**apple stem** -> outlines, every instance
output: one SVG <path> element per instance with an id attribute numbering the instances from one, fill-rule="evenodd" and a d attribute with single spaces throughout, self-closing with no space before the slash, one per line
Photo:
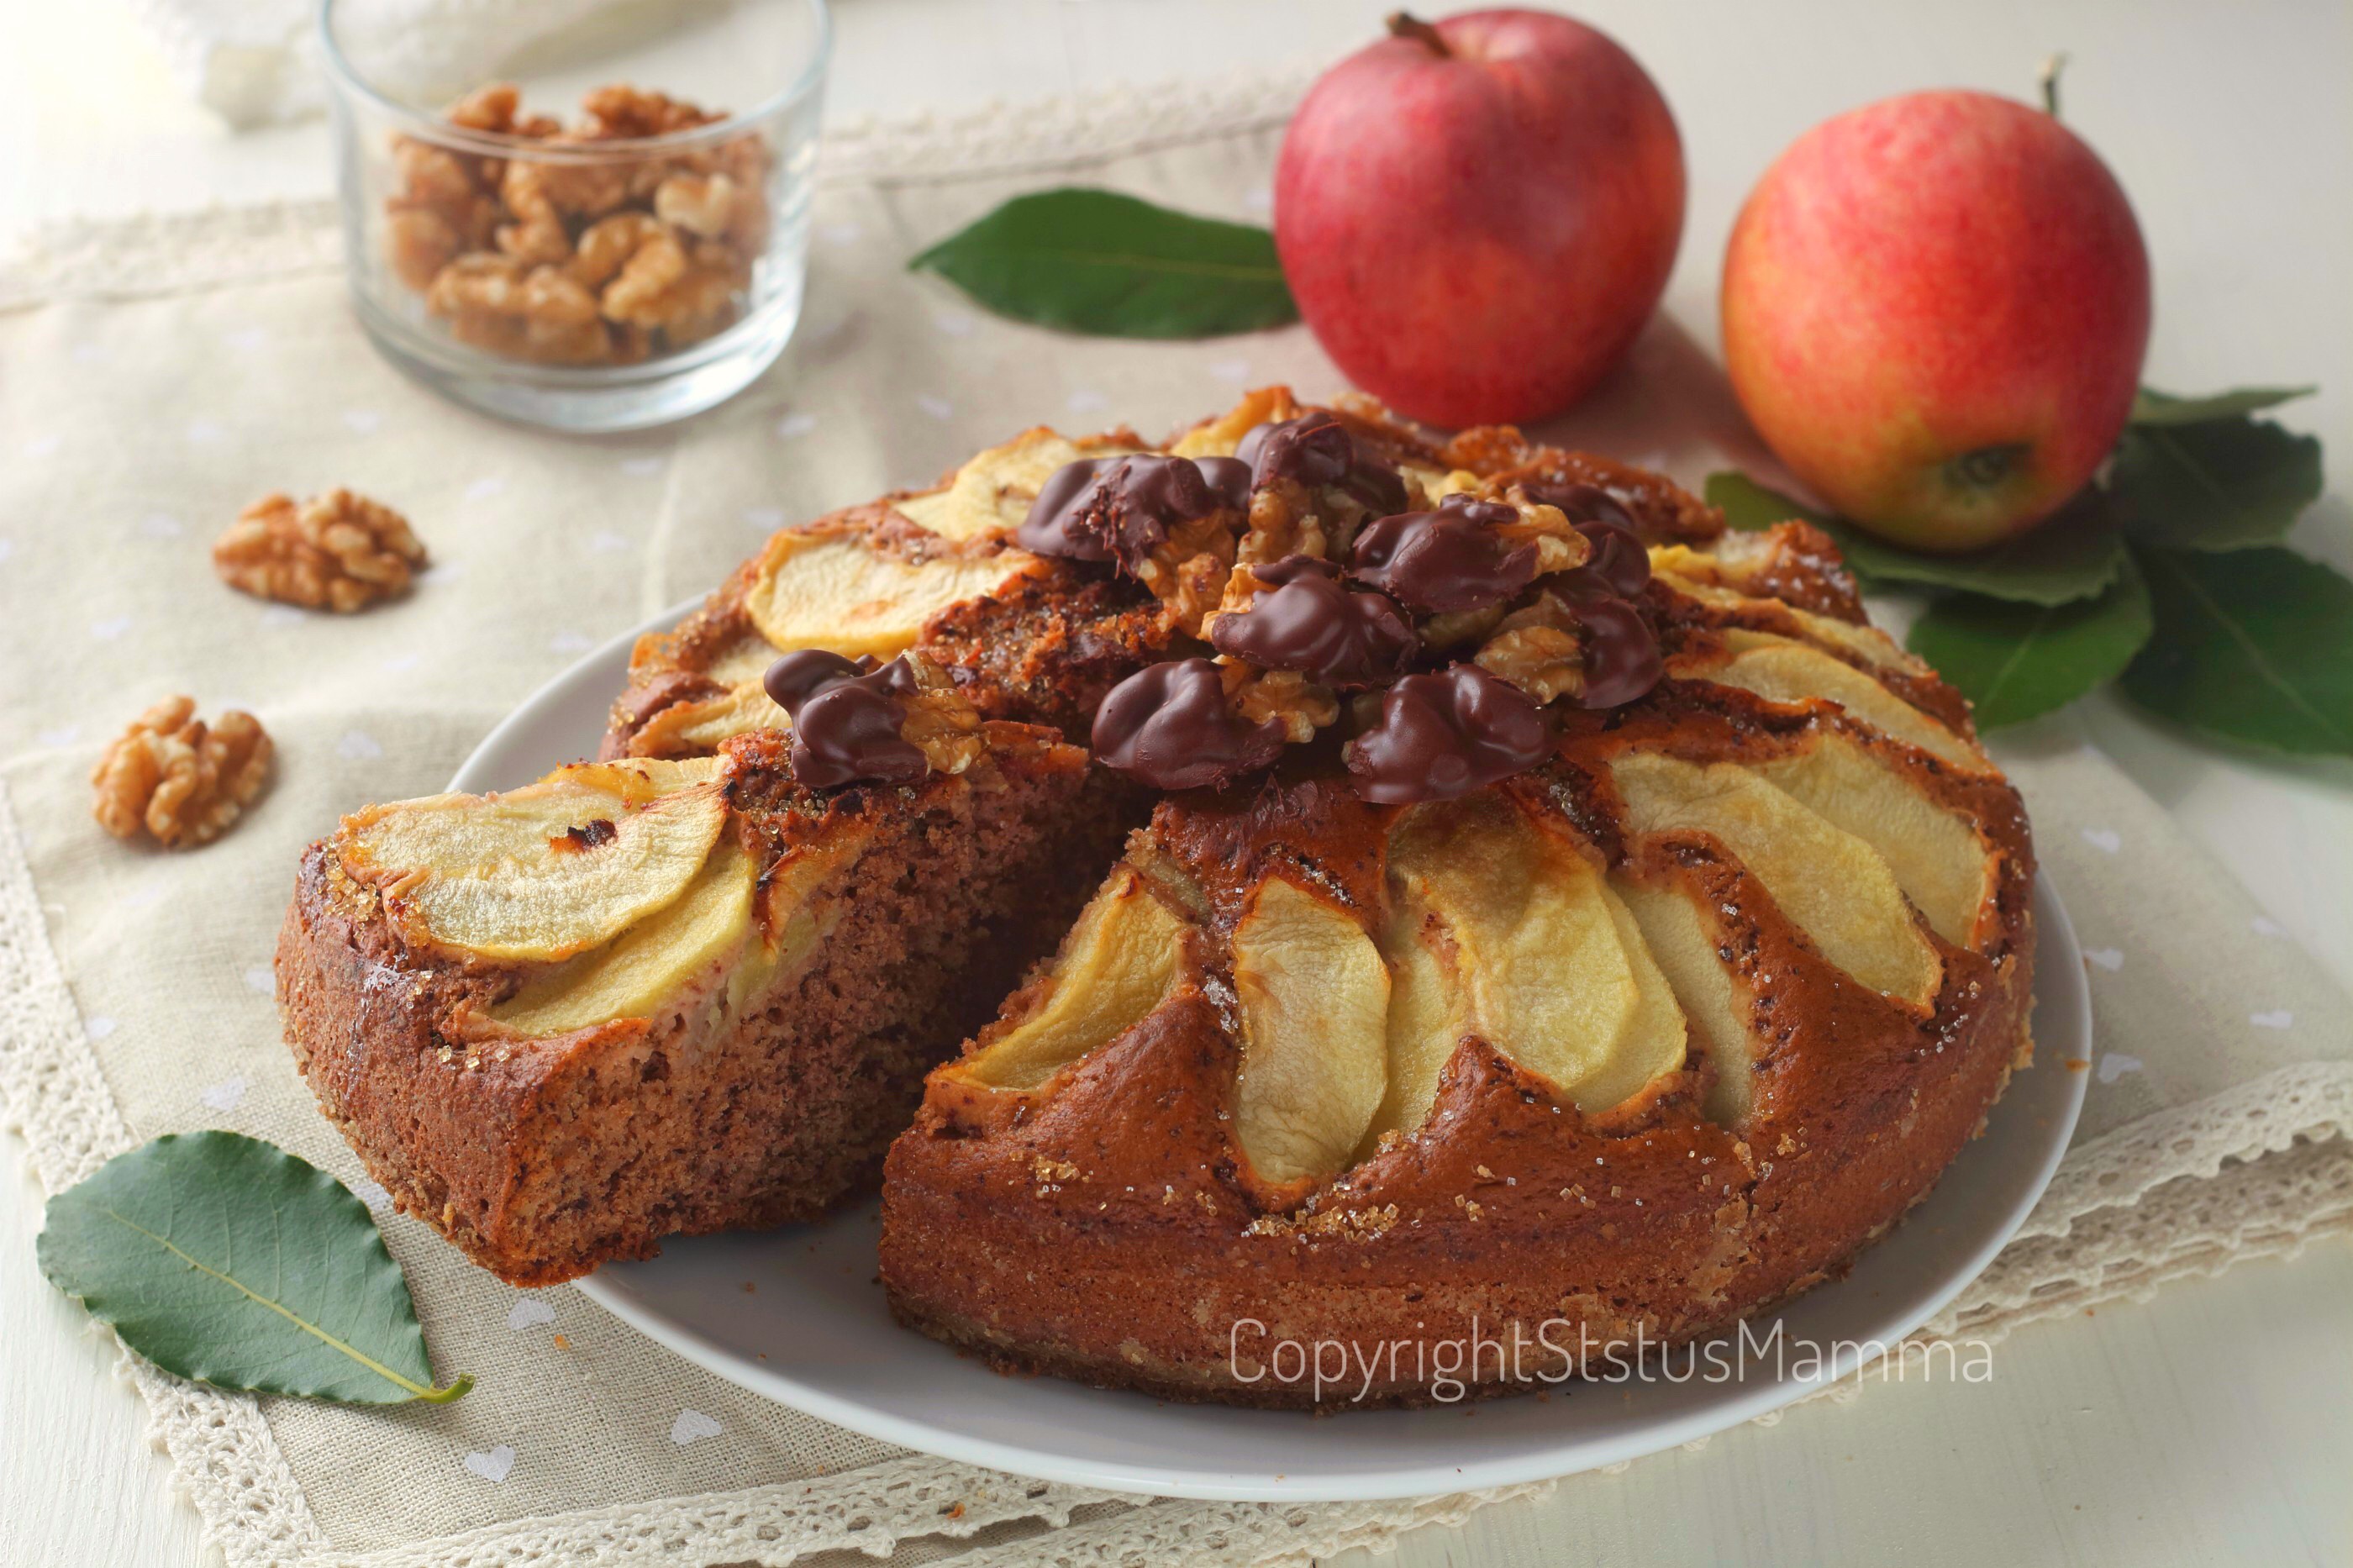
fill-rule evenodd
<path id="1" fill-rule="evenodd" d="M 1439 58 L 1450 58 L 1452 53 L 1434 26 L 1403 10 L 1388 16 L 1385 24 L 1391 37 L 1408 39 L 1419 43 Z"/>
<path id="2" fill-rule="evenodd" d="M 2045 110 L 2054 119 L 2061 117 L 2060 78 L 2068 59 L 2067 54 L 2063 51 L 2052 54 L 2043 62 L 2037 76 Z"/>

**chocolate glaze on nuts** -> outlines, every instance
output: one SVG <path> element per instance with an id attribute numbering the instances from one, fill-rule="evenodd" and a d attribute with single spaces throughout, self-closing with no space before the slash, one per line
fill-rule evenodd
<path id="1" fill-rule="evenodd" d="M 1368 449 L 1328 410 L 1311 410 L 1288 420 L 1254 426 L 1242 437 L 1236 448 L 1236 459 L 1250 468 L 1254 488 L 1278 479 L 1290 479 L 1303 485 L 1337 487 L 1356 499 L 1374 516 L 1401 511 L 1409 502 L 1404 483 L 1393 466 Z"/>
<path id="2" fill-rule="evenodd" d="M 797 783 L 807 788 L 827 788 L 854 782 L 906 783 L 923 777 L 930 769 L 925 754 L 900 733 L 907 714 L 902 699 L 915 691 L 913 673 L 903 657 L 881 666 L 869 655 L 854 660 L 831 652 L 811 649 L 785 654 L 770 667 L 764 679 L 764 689 L 793 720 L 790 756 Z"/>
<path id="3" fill-rule="evenodd" d="M 1192 459 L 1151 453 L 1073 461 L 1050 475 L 1016 533 L 1016 543 L 1034 552 L 1091 562 L 1115 562 L 1132 574 L 1137 572 L 1175 527 L 1222 510 L 1245 510 L 1248 505 L 1247 471 L 1231 458 Z"/>
<path id="4" fill-rule="evenodd" d="M 1632 602 L 1651 579 L 1648 552 L 1639 539 L 1631 516 L 1609 492 L 1590 484 L 1529 488 L 1529 500 L 1559 508 L 1592 548 L 1586 564 L 1546 579 L 1546 585 L 1578 621 L 1584 684 L 1576 700 L 1587 709 L 1609 708 L 1631 701 L 1652 689 L 1663 669 L 1654 632 Z"/>
<path id="5" fill-rule="evenodd" d="M 1387 689 L 1377 724 L 1347 744 L 1343 754 L 1362 798 L 1382 804 L 1400 804 L 1452 798 L 1524 771 L 1550 754 L 1555 742 L 1540 708 L 1517 688 L 1471 664 L 1456 664 L 1438 673 L 1409 676 Z"/>
<path id="6" fill-rule="evenodd" d="M 1556 506 L 1588 542 L 1591 553 L 1584 565 L 1575 570 L 1582 584 L 1596 585 L 1625 598 L 1638 594 L 1651 576 L 1647 551 L 1641 540 L 1631 516 L 1609 492 L 1590 484 L 1529 487 L 1525 492 L 1530 501 Z"/>
<path id="7" fill-rule="evenodd" d="M 1387 516 L 1364 527 L 1352 549 L 1350 576 L 1384 590 L 1413 610 L 1433 614 L 1474 610 L 1503 603 L 1527 587 L 1535 577 L 1538 549 L 1533 542 L 1515 547 L 1495 529 L 1519 521 L 1514 508 L 1456 494 L 1448 496 L 1437 510 Z"/>
<path id="8" fill-rule="evenodd" d="M 1571 592 L 1562 597 L 1578 624 L 1584 683 L 1575 700 L 1585 709 L 1604 709 L 1626 704 L 1651 690 L 1662 675 L 1662 665 L 1655 633 L 1631 600 L 1610 595 L 1588 595 Z"/>
<path id="9" fill-rule="evenodd" d="M 1402 676 L 1419 644 L 1409 619 L 1385 595 L 1345 588 L 1335 565 L 1313 556 L 1295 555 L 1251 569 L 1261 589 L 1245 610 L 1220 615 L 1211 624 L 1208 639 L 1220 653 L 1271 669 L 1298 671 L 1343 690 L 1385 684 Z"/>
<path id="10" fill-rule="evenodd" d="M 1457 492 L 1427 511 L 1405 512 L 1411 492 L 1397 468 L 1328 409 L 1250 428 L 1229 458 L 1139 454 L 1074 461 L 1049 478 L 1014 538 L 1031 552 L 1115 565 L 1139 576 L 1177 527 L 1225 511 L 1247 514 L 1256 489 L 1282 481 L 1343 495 L 1364 509 L 1344 563 L 1303 553 L 1240 568 L 1256 578 L 1247 603 L 1211 616 L 1203 634 L 1226 665 L 1193 658 L 1155 665 L 1122 681 L 1099 706 L 1091 733 L 1098 761 L 1159 789 L 1213 787 L 1273 764 L 1303 713 L 1310 726 L 1331 723 L 1331 692 L 1384 688 L 1377 721 L 1343 748 L 1358 795 L 1382 804 L 1448 798 L 1505 778 L 1550 754 L 1551 727 L 1530 692 L 1473 662 L 1409 675 L 1424 652 L 1415 618 L 1502 611 L 1534 590 L 1558 607 L 1546 625 L 1576 624 L 1576 647 L 1548 654 L 1567 673 L 1546 676 L 1540 689 L 1589 709 L 1614 707 L 1642 696 L 1662 678 L 1657 636 L 1637 602 L 1650 578 L 1649 558 L 1626 506 L 1590 483 L 1529 486 L 1511 498 L 1557 508 L 1590 547 L 1582 565 L 1539 579 L 1540 544 L 1518 540 L 1521 506 Z"/>
<path id="11" fill-rule="evenodd" d="M 1155 788 L 1171 790 L 1221 785 L 1238 776 L 1271 766 L 1282 749 L 1286 732 L 1279 719 L 1252 724 L 1229 707 L 1219 666 L 1198 658 L 1151 665 L 1121 682 L 1105 697 L 1092 721 L 1092 742 L 1097 760 Z"/>

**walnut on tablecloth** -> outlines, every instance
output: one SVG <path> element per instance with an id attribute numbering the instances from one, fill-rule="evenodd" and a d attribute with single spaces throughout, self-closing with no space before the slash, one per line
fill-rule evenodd
<path id="1" fill-rule="evenodd" d="M 147 832 L 165 848 L 199 846 L 224 833 L 260 793 L 266 782 L 274 749 L 269 735 L 250 714 L 232 709 L 209 725 L 195 716 L 195 700 L 185 695 L 170 697 L 145 711 L 109 745 L 92 773 L 94 816 L 110 834 L 125 840 Z"/>
<path id="2" fill-rule="evenodd" d="M 600 143 L 635 143 L 712 123 L 724 117 L 660 93 L 615 84 L 588 92 L 576 125 L 521 110 L 518 89 L 497 82 L 469 95 L 447 113 L 452 125 L 545 147 L 545 157 L 521 144 L 507 157 L 454 151 L 403 135 L 393 142 L 400 188 L 387 203 L 384 247 L 393 271 L 460 341 L 490 353 L 537 363 L 580 365 L 630 363 L 705 340 L 736 320 L 768 230 L 767 147 L 756 133 L 702 147 L 652 154 L 624 144 L 599 157 Z"/>
<path id="3" fill-rule="evenodd" d="M 350 613 L 406 591 L 427 560 L 427 551 L 400 512 L 340 487 L 299 503 L 282 493 L 270 495 L 248 506 L 215 543 L 212 553 L 216 574 L 230 586 L 253 595 L 311 608 Z"/>

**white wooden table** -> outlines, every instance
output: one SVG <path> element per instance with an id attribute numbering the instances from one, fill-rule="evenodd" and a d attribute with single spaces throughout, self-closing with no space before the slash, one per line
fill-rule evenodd
<path id="1" fill-rule="evenodd" d="M 1397 1563 L 2342 1563 L 2353 1562 L 2353 1247 L 2333 1245 L 2016 1336 L 1999 1348 L 1991 1384 L 1873 1385 L 1851 1405 L 1822 1402 L 1680 1451 L 1408 1539 Z M 1737 201 L 1778 148 L 1836 110 L 1911 88 L 1959 84 L 2027 94 L 2043 55 L 2069 50 L 2066 115 L 2110 160 L 2134 198 L 2157 265 L 2158 319 L 2148 379 L 2189 392 L 2252 382 L 2319 381 L 2324 393 L 2289 415 L 2328 442 L 2339 497 L 2353 434 L 2353 7 L 2338 2 L 2205 7 L 2108 0 L 1886 5 L 1879 0 L 1595 1 L 1581 9 L 1628 44 L 1658 77 L 1682 122 L 1694 179 L 1690 226 L 1667 308 L 1712 345 L 1716 264 Z M 233 136 L 183 99 L 126 0 L 0 1 L 0 237 L 40 220 L 325 192 L 324 135 L 316 124 Z M 831 115 L 891 115 L 1337 55 L 1377 29 L 1381 0 L 840 0 Z M 113 1352 L 36 1272 L 38 1194 L 17 1146 L 0 1181 L 0 1563 L 43 1568 L 149 1568 L 203 1560 L 195 1514 L 167 1495 L 168 1464 L 142 1442 L 143 1411 L 109 1375 Z M 2083 712 L 2094 737 L 2353 988 L 2353 763 L 2293 764 L 2199 750 L 2105 699 Z M 2299 531 L 2299 546 L 2353 570 L 2347 503 L 2332 498 Z"/>

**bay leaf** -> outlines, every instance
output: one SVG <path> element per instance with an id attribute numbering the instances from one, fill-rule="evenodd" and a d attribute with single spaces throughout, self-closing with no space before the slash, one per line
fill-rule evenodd
<path id="1" fill-rule="evenodd" d="M 2107 484 L 2116 508 L 2130 535 L 2138 542 L 2164 548 L 2221 552 L 2275 543 L 2322 491 L 2321 445 L 2314 437 L 2295 435 L 2269 421 L 2235 417 L 2185 423 L 2128 426 L 2116 450 Z"/>
<path id="2" fill-rule="evenodd" d="M 1934 665 L 1946 680 L 1971 699 L 1978 729 L 1986 732 L 2053 710 L 2118 677 L 2147 641 L 2153 629 L 2149 595 L 2140 574 L 2127 556 L 2110 587 L 2096 596 L 2052 605 L 2003 601 L 1971 594 L 1940 597 L 1915 622 L 1906 646 Z"/>
<path id="3" fill-rule="evenodd" d="M 164 1135 L 120 1156 L 49 1201 L 36 1250 L 42 1271 L 137 1352 L 165 1371 L 219 1387 L 361 1404 L 442 1403 L 460 1398 L 473 1384 L 470 1374 L 437 1389 L 408 1286 L 364 1205 L 332 1175 L 271 1144 L 232 1131 Z"/>
<path id="4" fill-rule="evenodd" d="M 2242 416 L 2316 394 L 2316 386 L 2242 388 L 2202 396 L 2179 396 L 2144 386 L 2137 394 L 2130 415 L 2130 423 L 2142 426 L 2170 426 Z"/>
<path id="5" fill-rule="evenodd" d="M 2058 516 L 2027 532 L 1984 550 L 1952 556 L 1915 552 L 1876 538 L 1849 522 L 1811 509 L 1739 473 L 1726 471 L 1709 476 L 1704 499 L 1723 510 L 1732 526 L 1755 531 L 1794 517 L 1814 523 L 1833 538 L 1862 587 L 1873 589 L 1899 585 L 1973 593 L 2026 604 L 2051 605 L 2084 599 L 2105 592 L 2125 569 L 2126 550 L 2118 530 L 2097 492 L 2088 489 Z"/>
<path id="6" fill-rule="evenodd" d="M 2121 689 L 2142 708 L 2204 734 L 2296 753 L 2353 754 L 2353 582 L 2327 567 L 2281 548 L 2256 548 L 2220 553 L 2144 551 L 2156 616 L 2156 637 L 2123 677 Z"/>
<path id="7" fill-rule="evenodd" d="M 1298 319 L 1268 230 L 1184 214 L 1118 193 L 1074 186 L 1018 196 L 913 258 L 910 268 L 939 273 L 993 312 L 1024 321 L 1094 335 L 1155 339 L 1198 338 L 1282 326 Z"/>

